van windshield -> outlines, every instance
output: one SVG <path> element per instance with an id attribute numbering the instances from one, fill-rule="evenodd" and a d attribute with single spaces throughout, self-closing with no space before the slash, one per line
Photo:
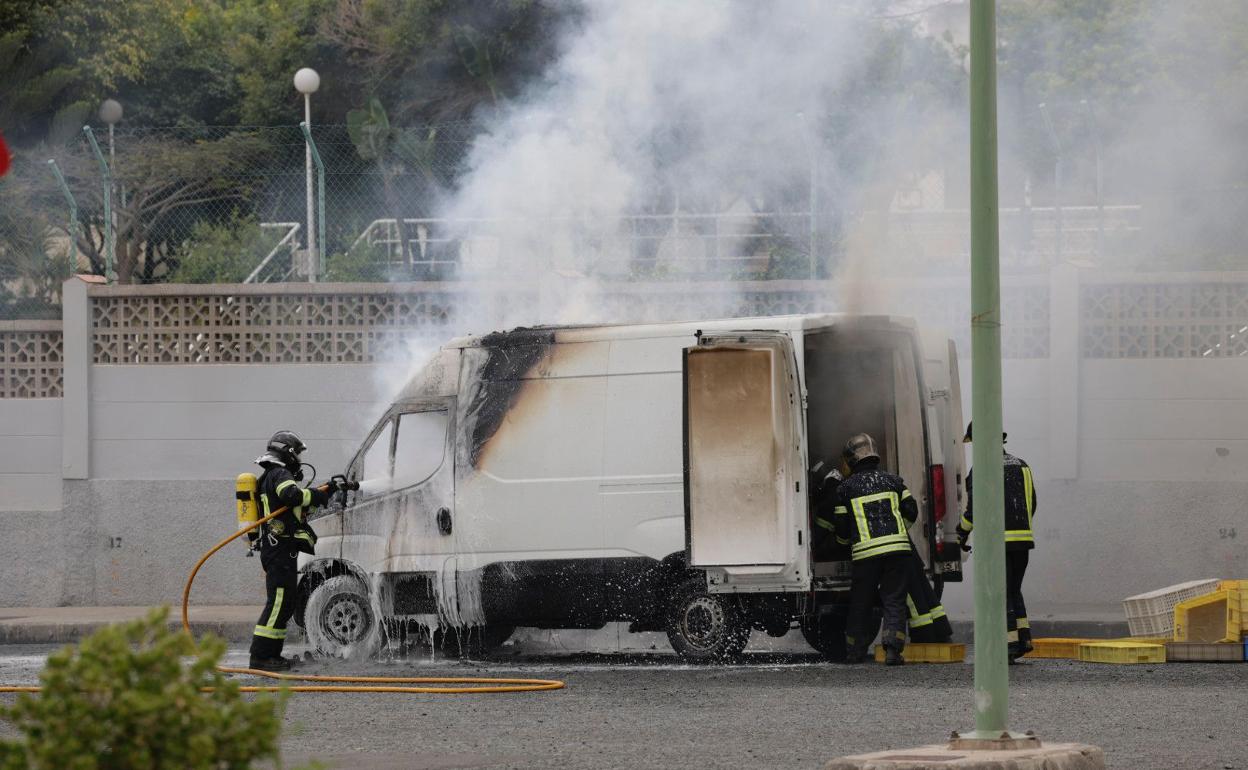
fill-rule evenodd
<path id="1" fill-rule="evenodd" d="M 393 424 L 393 419 L 387 419 L 383 429 L 364 452 L 358 474 L 363 487 L 366 492 L 371 491 L 372 487 L 388 488 L 391 475 L 391 455 Z"/>
<path id="2" fill-rule="evenodd" d="M 446 439 L 449 422 L 449 412 L 444 410 L 405 413 L 387 419 L 384 426 L 370 445 L 363 452 L 358 473 L 363 495 L 370 496 L 416 485 L 429 479 L 442 465 L 446 452 Z M 397 435 L 393 434 L 397 420 Z"/>
<path id="3" fill-rule="evenodd" d="M 408 413 L 399 416 L 398 431 L 394 459 L 393 488 L 397 489 L 415 485 L 431 477 L 441 465 L 445 454 L 447 429 L 450 415 L 446 410 L 435 411 Z"/>

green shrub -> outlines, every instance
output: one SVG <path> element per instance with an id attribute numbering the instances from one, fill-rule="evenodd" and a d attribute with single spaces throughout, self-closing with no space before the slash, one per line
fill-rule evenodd
<path id="1" fill-rule="evenodd" d="M 216 670 L 226 643 L 212 636 L 197 645 L 187 634 L 168 629 L 168 609 L 152 611 L 145 619 L 106 627 L 74 646 L 69 646 L 50 656 L 41 678 L 43 692 L 37 695 L 20 694 L 14 706 L 0 709 L 0 716 L 10 720 L 25 735 L 24 740 L 0 742 L 0 770 L 147 770 L 232 770 L 250 767 L 253 760 L 279 758 L 279 735 L 285 695 L 243 697 L 236 682 Z"/>
<path id="2" fill-rule="evenodd" d="M 225 222 L 217 224 L 202 222 L 195 225 L 188 241 L 182 248 L 178 264 L 168 280 L 174 283 L 240 283 L 255 269 L 279 241 L 282 234 L 262 229 L 252 218 L 233 218 Z"/>
<path id="3" fill-rule="evenodd" d="M 384 247 L 371 246 L 363 242 L 345 252 L 336 252 L 328 255 L 323 279 L 328 282 L 385 282 L 391 279 L 391 270 Z"/>

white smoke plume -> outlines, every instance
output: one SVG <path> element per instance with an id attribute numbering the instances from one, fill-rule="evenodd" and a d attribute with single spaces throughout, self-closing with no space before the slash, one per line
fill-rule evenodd
<path id="1" fill-rule="evenodd" d="M 638 256 L 627 249 L 640 229 L 653 237 L 652 269 L 661 276 L 729 277 L 733 274 L 709 260 L 715 246 L 738 247 L 759 225 L 756 212 L 782 212 L 771 222 L 795 243 L 796 260 L 811 260 L 810 190 L 818 188 L 821 212 L 838 210 L 851 199 L 880 198 L 887 207 L 899 168 L 913 169 L 935 136 L 945 140 L 946 115 L 916 125 L 910 93 L 873 93 L 862 83 L 875 63 L 870 55 L 886 22 L 870 14 L 871 4 L 794 1 L 759 3 L 693 0 L 674 2 L 586 0 L 582 21 L 569 32 L 562 54 L 539 86 L 503 112 L 470 152 L 469 169 L 443 214 L 494 236 L 475 239 L 466 251 L 465 274 L 475 278 L 541 281 L 547 285 L 539 300 L 501 319 L 507 323 L 661 320 L 662 312 L 601 302 L 601 283 L 626 277 Z M 681 238 L 665 220 L 637 218 L 675 211 L 740 215 L 719 221 L 717 234 L 682 221 L 695 232 Z M 716 293 L 687 313 L 711 316 L 734 312 L 739 298 Z M 858 151 L 866 134 L 874 147 L 906 148 L 903 152 L 842 164 L 836 155 Z M 868 95 L 843 125 L 833 125 L 828 113 L 846 114 L 843 100 Z M 469 305 L 462 316 L 472 326 L 482 308 Z M 821 261 L 832 244 L 815 244 L 815 260 Z M 847 165 L 862 170 L 862 176 L 844 178 Z"/>

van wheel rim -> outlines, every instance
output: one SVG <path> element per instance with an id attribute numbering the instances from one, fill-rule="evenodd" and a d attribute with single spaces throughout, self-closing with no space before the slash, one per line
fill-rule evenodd
<path id="1" fill-rule="evenodd" d="M 684 636 L 691 646 L 703 650 L 710 650 L 722 639 L 727 623 L 727 617 L 721 604 L 710 597 L 698 597 L 687 604 L 681 618 L 681 629 Z"/>
<path id="2" fill-rule="evenodd" d="M 348 595 L 339 595 L 331 599 L 322 612 L 322 626 L 333 640 L 340 644 L 349 644 L 359 641 L 365 634 L 369 622 L 367 609 L 363 606 L 359 597 Z"/>

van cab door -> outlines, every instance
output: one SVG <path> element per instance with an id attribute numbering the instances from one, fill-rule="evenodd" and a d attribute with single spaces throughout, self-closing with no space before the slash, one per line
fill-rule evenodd
<path id="1" fill-rule="evenodd" d="M 443 575 L 456 551 L 456 520 L 454 506 L 454 399 L 396 403 L 374 429 L 348 470 L 348 477 L 360 482 L 360 490 L 351 496 L 341 522 L 340 557 L 359 565 L 369 573 L 404 572 Z"/>
<path id="2" fill-rule="evenodd" d="M 699 337 L 697 345 L 685 348 L 683 365 L 684 477 L 687 561 L 689 566 L 706 571 L 710 592 L 808 590 L 810 583 L 806 492 L 802 488 L 805 464 L 801 390 L 791 338 L 783 333 L 746 331 Z"/>

